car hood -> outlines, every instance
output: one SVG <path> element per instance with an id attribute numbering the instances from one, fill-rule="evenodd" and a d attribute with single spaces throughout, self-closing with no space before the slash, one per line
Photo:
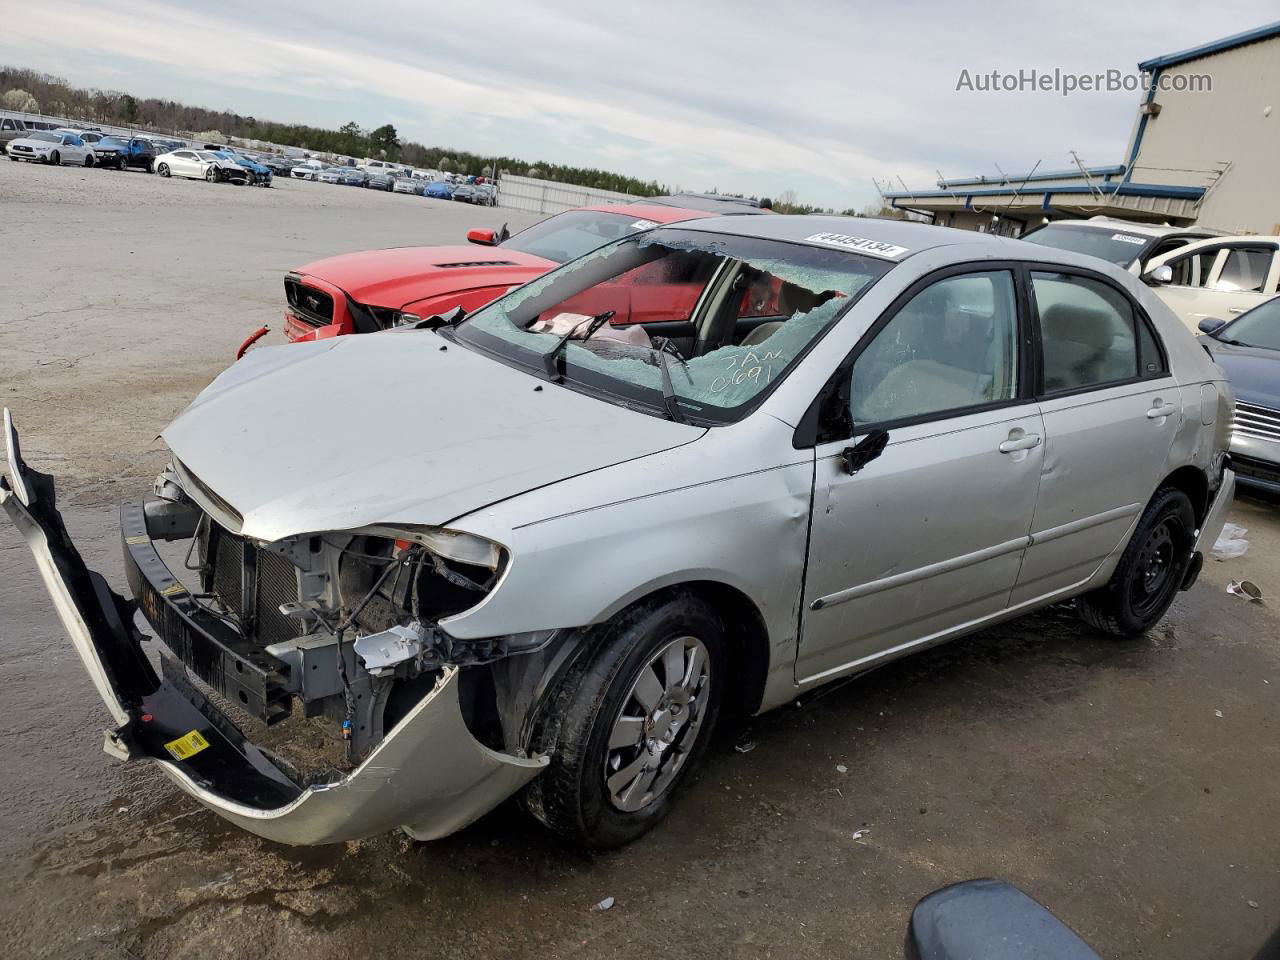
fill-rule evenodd
<path id="1" fill-rule="evenodd" d="M 1256 347 L 1236 346 L 1202 336 L 1201 341 L 1209 350 L 1214 359 L 1226 372 L 1234 395 L 1238 400 L 1280 410 L 1280 351 Z"/>
<path id="2" fill-rule="evenodd" d="M 406 247 L 368 251 L 337 256 L 314 262 L 294 271 L 303 276 L 314 276 L 338 287 L 359 304 L 397 309 L 418 300 L 481 287 L 521 284 L 542 275 L 557 266 L 555 262 L 511 249 L 469 245 Z"/>
<path id="3" fill-rule="evenodd" d="M 705 430 L 630 410 L 551 384 L 455 344 L 430 331 L 396 331 L 254 350 L 221 374 L 161 435 L 189 477 L 192 497 L 221 519 L 238 513 L 243 534 L 266 541 L 307 533 L 401 524 L 439 525 L 491 504 L 549 484 L 671 448 L 699 438 Z"/>

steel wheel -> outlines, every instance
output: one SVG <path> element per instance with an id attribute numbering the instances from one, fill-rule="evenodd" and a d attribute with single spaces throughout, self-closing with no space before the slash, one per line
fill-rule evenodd
<path id="1" fill-rule="evenodd" d="M 625 812 L 637 811 L 659 798 L 675 778 L 698 737 L 710 693 L 710 660 L 706 646 L 694 636 L 684 636 L 672 641 L 656 652 L 639 672 L 612 727 L 604 769 L 606 793 L 614 807 Z"/>
<path id="2" fill-rule="evenodd" d="M 1186 536 L 1178 516 L 1169 516 L 1149 531 L 1140 548 L 1129 582 L 1129 597 L 1134 615 L 1144 619 L 1165 603 L 1167 596 L 1177 589 L 1175 574 L 1180 572 L 1177 546 Z"/>

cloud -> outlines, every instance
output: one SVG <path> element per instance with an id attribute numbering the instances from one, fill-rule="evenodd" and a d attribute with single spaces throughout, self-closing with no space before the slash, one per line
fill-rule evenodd
<path id="1" fill-rule="evenodd" d="M 0 38 L 0 58 L 65 73 L 74 82 L 95 82 L 164 97 L 179 78 L 184 90 L 198 89 L 203 78 L 240 112 L 305 123 L 347 111 L 370 125 L 397 116 L 403 137 L 571 163 L 610 165 L 636 175 L 683 183 L 710 178 L 721 188 L 773 194 L 790 185 L 804 198 L 840 206 L 861 204 L 873 195 L 870 178 L 900 177 L 915 186 L 931 184 L 938 168 L 948 175 L 1027 169 L 1038 160 L 1059 168 L 1076 149 L 1088 163 L 1120 158 L 1137 101 L 1133 95 L 977 94 L 954 89 L 960 71 L 1132 68 L 1135 61 L 1265 22 L 1269 3 L 1245 1 L 1217 13 L 1209 36 L 1198 4 L 1171 1 L 1154 21 L 1147 10 L 1059 1 L 1038 5 L 1032 18 L 1024 4 L 996 2 L 977 9 L 911 0 L 890 6 L 795 2 L 653 0 L 625 7 L 577 0 L 548 4 L 495 0 L 467 14 L 454 3 L 407 7 L 398 0 L 311 0 L 306 4 L 140 0 L 47 0 L 27 7 Z M 272 106 L 286 103 L 307 116 L 273 114 Z M 135 76 L 120 76 L 120 62 L 133 66 Z"/>

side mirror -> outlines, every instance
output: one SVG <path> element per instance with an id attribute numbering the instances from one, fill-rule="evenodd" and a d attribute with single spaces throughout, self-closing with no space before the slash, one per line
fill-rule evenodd
<path id="1" fill-rule="evenodd" d="M 1169 284 L 1173 282 L 1173 274 L 1172 267 L 1166 264 L 1155 267 L 1148 271 L 1143 275 L 1143 279 L 1148 285 L 1155 286 Z"/>
<path id="2" fill-rule="evenodd" d="M 848 474 L 855 474 L 880 456 L 886 447 L 889 437 L 888 432 L 882 429 L 876 429 L 866 434 L 854 446 L 845 448 L 840 455 Z"/>
<path id="3" fill-rule="evenodd" d="M 1226 325 L 1226 321 L 1212 317 L 1205 317 L 1198 322 L 1198 330 L 1202 333 L 1212 335 Z"/>
<path id="4" fill-rule="evenodd" d="M 907 960 L 1028 960 L 1100 960 L 1099 956 L 1076 934 L 1043 906 L 1013 886 L 995 879 L 976 879 L 948 886 L 926 896 L 913 910 L 904 949 Z"/>
<path id="5" fill-rule="evenodd" d="M 467 239 L 470 243 L 488 246 L 495 246 L 499 241 L 494 231 L 490 229 L 472 229 L 467 232 Z"/>

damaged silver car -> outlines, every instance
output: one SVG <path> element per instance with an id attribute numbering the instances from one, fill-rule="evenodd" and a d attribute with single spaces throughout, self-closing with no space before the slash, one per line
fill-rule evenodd
<path id="1" fill-rule="evenodd" d="M 718 722 L 775 708 L 824 683 L 1071 597 L 1091 626 L 1124 637 L 1147 631 L 1194 580 L 1233 496 L 1230 393 L 1222 372 L 1163 304 L 1134 278 L 1091 257 L 997 237 L 903 222 L 806 217 L 712 219 L 637 233 L 564 266 L 467 317 L 408 318 L 393 332 L 254 351 L 219 376 L 162 435 L 173 457 L 149 499 L 120 509 L 130 600 L 85 567 L 56 509 L 53 480 L 23 461 L 17 433 L 6 416 L 9 475 L 0 498 L 32 550 L 60 617 L 112 717 L 105 749 L 123 759 L 151 760 L 207 807 L 261 836 L 294 845 L 341 841 L 399 828 L 423 840 L 455 832 L 513 794 L 558 835 L 591 849 L 630 842 L 661 818 L 698 763 Z M 159 643 L 134 626 L 140 611 Z"/>

